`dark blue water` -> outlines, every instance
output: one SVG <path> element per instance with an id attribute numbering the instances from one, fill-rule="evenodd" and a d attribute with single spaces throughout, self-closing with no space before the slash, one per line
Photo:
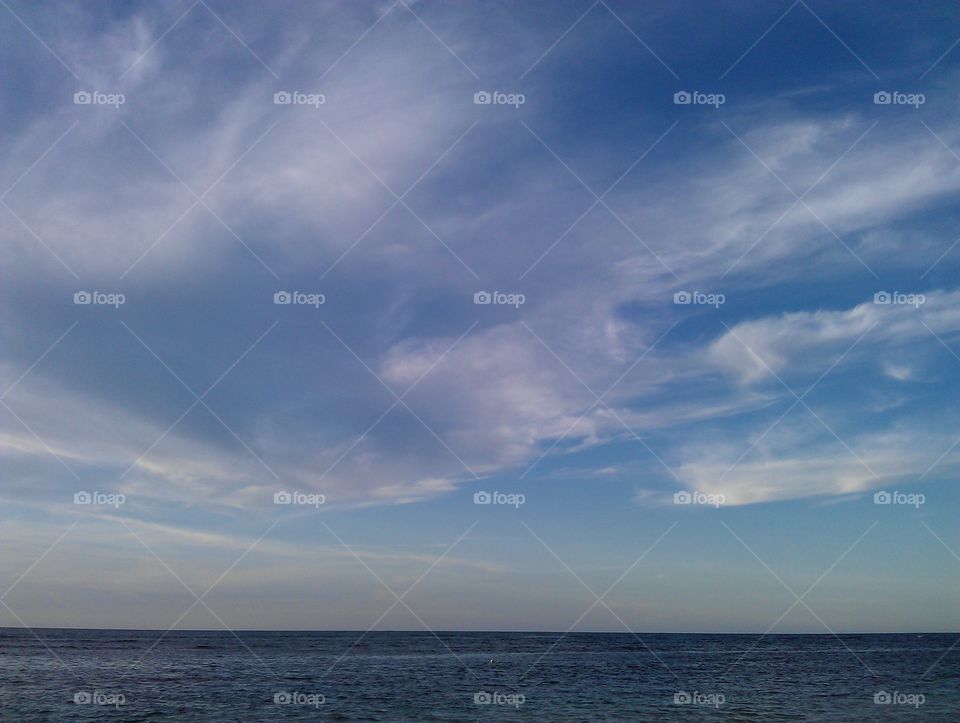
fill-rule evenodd
<path id="1" fill-rule="evenodd" d="M 145 720 L 172 719 L 231 721 L 310 719 L 399 721 L 404 720 L 732 720 L 755 721 L 794 720 L 852 721 L 873 720 L 960 721 L 960 647 L 957 635 L 770 635 L 643 635 L 641 639 L 627 634 L 439 633 L 339 632 L 170 632 L 158 642 L 160 632 L 0 629 L 0 719 L 5 720 Z"/>

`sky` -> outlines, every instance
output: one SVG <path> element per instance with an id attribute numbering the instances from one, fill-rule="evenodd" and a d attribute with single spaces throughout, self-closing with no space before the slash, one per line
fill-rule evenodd
<path id="1" fill-rule="evenodd" d="M 804 632 L 958 630 L 960 411 L 960 208 L 960 16 L 950 3 L 684 2 L 278 2 L 60 3 L 1 2 L 0 26 L 0 626 L 117 628 Z"/>

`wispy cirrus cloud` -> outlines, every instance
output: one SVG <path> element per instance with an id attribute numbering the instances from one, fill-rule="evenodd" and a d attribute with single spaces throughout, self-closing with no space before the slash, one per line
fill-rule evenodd
<path id="1" fill-rule="evenodd" d="M 115 86 L 129 96 L 121 111 L 70 105 L 72 78 L 60 79 L 63 107 L 33 109 L 5 143 L 10 168 L 26 168 L 74 119 L 80 122 L 17 186 L 7 200 L 25 222 L 88 284 L 127 287 L 131 328 L 151 328 L 150 343 L 188 378 L 213 380 L 230 361 L 180 349 L 229 334 L 237 350 L 279 318 L 278 337 L 246 361 L 259 387 L 249 402 L 235 395 L 222 409 L 228 430 L 200 408 L 150 449 L 185 405 L 164 405 L 135 391 L 138 385 L 177 384 L 144 352 L 121 389 L 90 383 L 111 362 L 80 326 L 70 362 L 54 356 L 9 400 L 53 450 L 83 475 L 122 475 L 125 489 L 165 498 L 257 501 L 282 479 L 351 502 L 413 500 L 446 494 L 474 476 L 519 472 L 544 455 L 576 454 L 641 434 L 673 433 L 761 412 L 781 394 L 766 367 L 791 380 L 825 368 L 823 353 L 837 353 L 876 323 L 876 328 L 846 363 L 864 363 L 866 350 L 884 359 L 886 377 L 906 382 L 903 345 L 938 346 L 914 317 L 949 337 L 956 291 L 944 285 L 920 311 L 860 303 L 840 311 L 795 292 L 780 315 L 745 302 L 804 275 L 880 286 L 854 256 L 884 275 L 896 267 L 927 268 L 944 252 L 933 229 L 914 230 L 915 243 L 899 244 L 889 231 L 923 213 L 945 212 L 960 181 L 960 162 L 911 116 L 890 116 L 874 127 L 873 106 L 851 102 L 811 111 L 790 88 L 772 99 L 745 91 L 721 119 L 684 117 L 671 132 L 673 106 L 626 138 L 632 153 L 609 153 L 606 138 L 568 132 L 535 76 L 521 110 L 473 106 L 476 79 L 408 13 L 392 12 L 326 76 L 315 72 L 336 60 L 328 47 L 288 28 L 274 39 L 239 21 L 250 44 L 282 75 L 279 83 L 231 38 L 199 7 L 155 47 L 149 46 L 175 18 L 148 8 L 116 20 L 104 34 L 80 23 L 81 40 L 52 39 L 85 80 L 98 87 L 144 56 Z M 11 379 L 75 309 L 66 303 L 73 285 L 57 262 L 9 215 L 2 242 L 14 260 L 4 279 L 26 296 L 7 307 L 6 336 L 23 342 L 6 359 Z M 329 301 L 315 317 L 287 315 L 269 302 L 274 290 L 287 287 L 323 290 Z M 24 465 L 57 463 L 15 419 L 6 419 L 7 450 Z M 731 303 L 711 315 L 670 303 L 677 288 L 723 290 Z M 482 288 L 524 292 L 528 303 L 517 309 L 476 307 L 471 296 Z M 323 92 L 326 102 L 318 108 L 273 105 L 277 88 Z M 160 322 L 157 315 L 212 308 L 228 298 L 238 314 L 196 313 L 190 330 Z M 406 401 L 377 421 L 394 400 L 353 356 L 354 352 L 398 394 L 429 369 Z M 339 9 L 329 17 L 360 32 L 377 18 L 363 11 Z M 477 62 L 482 67 L 525 66 L 521 47 Z M 957 135 L 939 107 L 930 121 L 948 146 Z M 349 352 L 315 323 L 323 314 L 344 336 Z M 629 169 L 601 206 L 582 183 L 602 191 Z M 211 56 L 217 77 L 195 71 L 197 54 Z M 476 320 L 478 324 L 433 370 L 429 367 Z M 234 73 L 221 72 L 238 50 L 246 65 Z M 204 202 L 181 218 L 200 195 L 223 175 Z M 89 421 L 79 429 L 65 421 L 80 413 Z M 805 208 L 775 176 L 804 197 Z M 403 204 L 392 205 L 418 179 Z"/>

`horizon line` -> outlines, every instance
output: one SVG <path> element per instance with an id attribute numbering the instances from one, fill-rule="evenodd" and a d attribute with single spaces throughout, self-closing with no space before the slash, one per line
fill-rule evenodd
<path id="1" fill-rule="evenodd" d="M 430 635 L 443 633 L 452 634 L 489 634 L 550 635 L 566 636 L 577 635 L 649 635 L 724 635 L 772 637 L 787 636 L 835 637 L 842 635 L 960 635 L 960 631 L 868 631 L 793 632 L 729 631 L 722 632 L 700 631 L 606 631 L 494 630 L 464 630 L 458 629 L 412 630 L 394 629 L 386 630 L 338 629 L 273 629 L 239 628 L 224 629 L 192 628 L 178 630 L 158 628 L 102 628 L 47 626 L 0 626 L 0 631 L 19 630 L 30 632 L 35 630 L 146 633 L 266 633 L 355 633 L 369 635 L 377 633 Z"/>

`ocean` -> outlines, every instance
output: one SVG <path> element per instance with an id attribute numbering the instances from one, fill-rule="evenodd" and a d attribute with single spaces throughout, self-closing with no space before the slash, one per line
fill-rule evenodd
<path id="1" fill-rule="evenodd" d="M 0 629 L 0 719 L 7 721 L 151 720 L 258 721 L 286 720 L 443 721 L 629 721 L 711 720 L 774 721 L 960 720 L 960 647 L 958 634 L 760 635 L 551 633 L 427 632 L 284 632 L 174 631 L 163 636 L 157 631 L 26 629 Z"/>

